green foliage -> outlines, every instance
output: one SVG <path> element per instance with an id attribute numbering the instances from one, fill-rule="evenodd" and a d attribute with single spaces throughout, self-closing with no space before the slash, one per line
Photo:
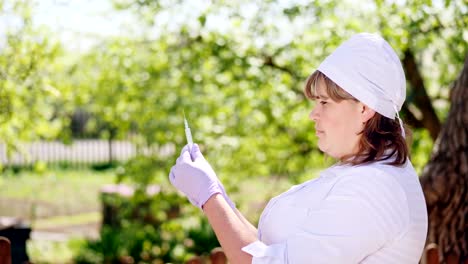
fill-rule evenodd
<path id="1" fill-rule="evenodd" d="M 14 1 L 15 5 L 3 4 L 3 10 L 10 6 L 25 23 L 17 30 L 9 33 L 0 57 L 1 72 L 6 78 L 0 79 L 0 97 L 2 106 L 0 136 L 8 142 L 14 142 L 19 138 L 31 139 L 42 137 L 70 139 L 70 133 L 61 128 L 66 125 L 69 114 L 78 109 L 92 115 L 87 125 L 87 133 L 105 138 L 123 138 L 132 133 L 140 149 L 177 146 L 172 156 L 164 156 L 157 153 L 152 157 L 134 160 L 123 167 L 122 180 L 126 177 L 146 184 L 159 177 L 151 166 L 167 172 L 185 142 L 183 130 L 182 111 L 186 112 L 193 131 L 194 140 L 202 145 L 205 154 L 222 178 L 273 175 L 285 176 L 295 180 L 303 177 L 303 173 L 328 164 L 320 156 L 312 131 L 314 125 L 306 118 L 311 107 L 302 94 L 302 83 L 323 58 L 333 50 L 341 41 L 357 31 L 378 31 L 386 37 L 401 55 L 409 48 L 415 52 L 439 116 L 443 119 L 447 113 L 449 84 L 454 80 L 466 53 L 466 8 L 462 8 L 463 1 L 452 1 L 444 7 L 430 1 L 419 1 L 402 4 L 383 1 L 367 1 L 358 6 L 349 1 L 318 1 L 308 4 L 255 1 L 238 1 L 234 3 L 212 3 L 195 10 L 186 2 L 142 1 L 114 1 L 118 8 L 133 9 L 141 19 L 141 31 L 149 33 L 138 36 L 111 38 L 105 40 L 85 54 L 72 54 L 62 51 L 57 44 L 45 37 L 49 33 L 32 28 L 30 6 L 21 1 Z M 180 16 L 190 14 L 183 20 L 163 20 L 164 16 Z M 412 105 L 413 95 L 409 86 L 408 104 Z M 138 166 L 143 166 L 136 177 L 132 171 Z"/>
<path id="2" fill-rule="evenodd" d="M 86 241 L 79 239 L 71 239 L 66 242 L 61 241 L 45 240 L 27 240 L 27 250 L 29 258 L 32 263 L 44 264 L 57 263 L 71 263 L 74 255 L 85 245 Z"/>
<path id="3" fill-rule="evenodd" d="M 418 174 L 420 174 L 426 164 L 429 160 L 431 151 L 433 147 L 433 143 L 428 132 L 424 130 L 416 130 L 413 135 L 411 158 L 412 163 Z"/>
<path id="4" fill-rule="evenodd" d="M 32 11 L 29 1 L 8 1 L 4 4 L 1 0 L 0 16 L 7 13 L 15 22 L 1 37 L 0 50 L 0 137 L 3 143 L 8 145 L 7 151 L 15 150 L 18 140 L 32 140 L 40 138 L 55 138 L 64 124 L 62 119 L 58 118 L 61 114 L 57 114 L 55 106 L 61 102 L 61 97 L 65 91 L 61 88 L 53 85 L 54 59 L 62 54 L 60 46 L 53 38 L 47 37 L 48 31 L 32 28 Z"/>
<path id="5" fill-rule="evenodd" d="M 204 217 L 192 206 L 187 204 L 186 199 L 174 193 L 162 191 L 151 197 L 138 191 L 132 198 L 126 198 L 119 196 L 104 196 L 104 204 L 116 209 L 111 223 L 105 223 L 101 230 L 99 241 L 88 241 L 87 244 L 75 258 L 75 263 L 119 263 L 130 260 L 135 263 L 165 263 L 172 262 L 181 263 L 191 256 L 206 254 L 219 245 L 214 233 Z"/>
<path id="6" fill-rule="evenodd" d="M 166 172 L 170 170 L 170 167 L 163 167 L 168 165 L 168 163 L 162 163 L 161 160 L 154 156 L 137 155 L 137 156 L 129 160 L 122 165 L 124 166 L 119 166 L 116 172 L 117 176 L 117 182 L 121 182 L 125 180 L 129 180 L 137 184 L 143 188 L 151 183 L 160 183 L 166 180 L 167 176 Z"/>
<path id="7" fill-rule="evenodd" d="M 414 1 L 410 4 L 378 4 L 379 30 L 403 53 L 407 50 L 411 50 L 415 53 L 427 91 L 432 101 L 440 120 L 444 120 L 448 112 L 449 106 L 449 95 L 451 86 L 459 74 L 468 51 L 468 30 L 468 12 L 466 1 L 461 0 L 457 1 L 447 1 L 443 7 L 441 2 L 427 1 Z M 407 104 L 411 105 L 414 97 L 419 95 L 414 93 L 413 87 L 409 87 Z"/>
<path id="8" fill-rule="evenodd" d="M 403 5 L 381 1 L 369 1 L 359 6 L 347 1 L 316 1 L 312 4 L 304 5 L 293 3 L 281 4 L 275 1 L 266 3 L 262 1 L 240 1 L 230 4 L 209 4 L 180 22 L 157 20 L 164 15 L 175 16 L 189 10 L 190 5 L 183 2 L 171 3 L 156 1 L 131 2 L 127 1 L 116 1 L 117 7 L 134 9 L 138 15 L 154 17 L 146 30 L 157 30 L 156 38 L 150 39 L 144 37 L 112 39 L 103 43 L 80 59 L 80 71 L 76 70 L 72 75 L 84 92 L 80 102 L 94 117 L 107 123 L 122 136 L 131 132 L 139 133 L 141 137 L 138 142 L 142 146 L 160 147 L 174 144 L 177 148 L 171 157 L 157 155 L 139 163 L 152 164 L 167 172 L 185 142 L 183 130 L 182 111 L 186 113 L 192 129 L 194 140 L 200 144 L 205 155 L 222 178 L 228 179 L 267 175 L 282 175 L 292 180 L 303 179 L 304 172 L 320 168 L 327 164 L 316 147 L 312 124 L 307 117 L 311 107 L 302 94 L 302 83 L 323 58 L 328 54 L 344 39 L 358 31 L 381 32 L 401 55 L 410 47 L 415 53 L 426 78 L 430 96 L 434 97 L 440 118 L 444 118 L 447 112 L 449 83 L 455 79 L 466 50 L 466 34 L 462 34 L 466 23 L 466 9 L 456 9 L 461 1 L 452 1 L 446 9 L 426 1 L 410 3 Z M 147 183 L 152 170 L 145 168 L 137 178 Z M 436 64 L 423 58 L 439 53 Z M 429 155 L 427 148 L 416 148 L 417 155 Z M 408 104 L 412 104 L 412 90 L 409 86 Z M 256 11 L 255 15 L 245 11 L 247 6 Z M 453 16 L 461 18 L 461 22 L 446 19 Z M 84 71 L 86 78 L 81 77 Z"/>

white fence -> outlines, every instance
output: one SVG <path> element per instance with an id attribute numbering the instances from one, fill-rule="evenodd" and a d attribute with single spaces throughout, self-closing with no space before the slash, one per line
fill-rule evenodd
<path id="1" fill-rule="evenodd" d="M 29 143 L 24 143 L 19 145 L 20 149 L 8 158 L 6 145 L 0 145 L 0 163 L 6 165 L 25 165 L 32 164 L 38 161 L 49 163 L 60 162 L 65 161 L 72 164 L 83 164 L 98 163 L 114 161 L 124 161 L 137 155 L 137 147 L 129 141 L 120 141 L 116 140 L 110 141 L 95 139 L 81 139 L 79 140 L 74 140 L 72 144 L 66 144 L 56 141 L 41 141 Z M 160 155 L 167 156 L 174 152 L 174 146 L 167 145 L 160 148 L 145 148 L 140 150 L 141 154 L 148 155 L 158 151 Z"/>

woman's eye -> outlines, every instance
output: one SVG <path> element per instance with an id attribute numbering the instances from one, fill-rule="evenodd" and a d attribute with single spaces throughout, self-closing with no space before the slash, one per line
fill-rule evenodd
<path id="1" fill-rule="evenodd" d="M 324 105 L 328 103 L 325 101 L 320 101 L 320 104 Z"/>

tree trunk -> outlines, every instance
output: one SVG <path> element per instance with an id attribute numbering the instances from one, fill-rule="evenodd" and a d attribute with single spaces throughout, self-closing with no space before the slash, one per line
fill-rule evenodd
<path id="1" fill-rule="evenodd" d="M 465 59 L 463 69 L 451 92 L 451 107 L 446 121 L 441 130 L 434 147 L 431 159 L 424 169 L 421 179 L 421 183 L 424 191 L 428 209 L 429 221 L 428 243 L 437 243 L 441 263 L 465 263 L 468 259 L 468 241 L 467 230 L 468 204 L 467 200 L 468 184 L 468 54 Z"/>

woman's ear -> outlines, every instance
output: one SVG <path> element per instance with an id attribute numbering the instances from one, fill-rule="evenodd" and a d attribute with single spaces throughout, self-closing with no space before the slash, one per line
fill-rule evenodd
<path id="1" fill-rule="evenodd" d="M 364 104 L 362 104 L 361 107 L 361 119 L 362 123 L 365 123 L 372 118 L 375 114 L 376 113 L 375 110 L 371 109 L 371 108 Z"/>

